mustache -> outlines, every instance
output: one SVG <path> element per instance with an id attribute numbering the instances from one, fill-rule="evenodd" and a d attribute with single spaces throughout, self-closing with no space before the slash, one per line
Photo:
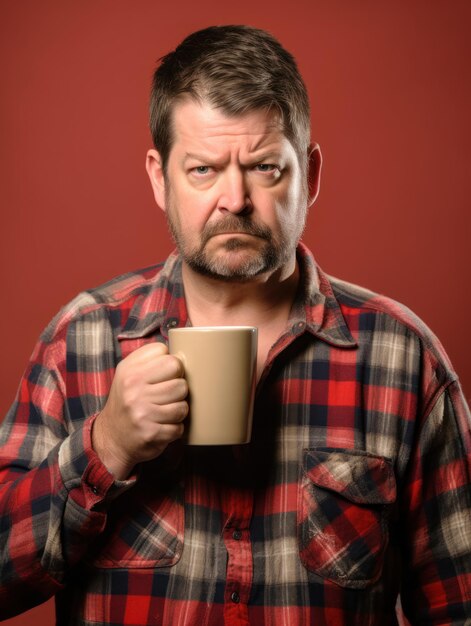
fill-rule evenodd
<path id="1" fill-rule="evenodd" d="M 250 217 L 245 215 L 237 216 L 231 214 L 219 220 L 215 223 L 206 225 L 202 233 L 202 242 L 204 246 L 213 236 L 229 233 L 238 233 L 251 235 L 268 241 L 272 239 L 271 229 L 266 226 L 254 222 Z"/>

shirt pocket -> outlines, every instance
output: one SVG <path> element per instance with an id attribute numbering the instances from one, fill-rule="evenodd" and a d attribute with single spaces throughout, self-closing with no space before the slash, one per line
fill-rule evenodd
<path id="1" fill-rule="evenodd" d="M 396 498 L 396 484 L 393 469 L 389 460 L 360 451 L 329 449 L 306 449 L 304 453 L 298 495 L 297 527 L 300 557 L 305 567 L 318 575 L 343 587 L 361 589 L 375 582 L 381 575 L 384 552 L 388 543 L 388 519 L 391 507 Z"/>
<path id="2" fill-rule="evenodd" d="M 181 557 L 184 541 L 184 490 L 183 483 L 174 483 L 164 489 L 159 488 L 157 480 L 151 481 L 146 480 L 116 499 L 109 511 L 106 528 L 92 549 L 92 566 L 99 568 L 145 568 L 168 567 L 176 564 Z"/>

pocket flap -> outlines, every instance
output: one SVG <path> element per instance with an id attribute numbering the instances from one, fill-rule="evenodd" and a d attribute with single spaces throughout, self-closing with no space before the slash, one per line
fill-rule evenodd
<path id="1" fill-rule="evenodd" d="M 304 470 L 311 481 L 317 486 L 334 491 L 352 502 L 370 504 L 386 504 L 394 502 L 396 498 L 396 483 L 391 462 L 383 457 L 372 455 L 362 451 L 326 449 L 307 449 L 304 456 Z"/>

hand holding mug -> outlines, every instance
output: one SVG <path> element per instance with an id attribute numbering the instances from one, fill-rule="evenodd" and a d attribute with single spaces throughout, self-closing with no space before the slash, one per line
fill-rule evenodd
<path id="1" fill-rule="evenodd" d="M 160 455 L 171 442 L 182 437 L 184 430 L 183 422 L 188 413 L 188 404 L 186 400 L 189 386 L 183 377 L 184 371 L 181 361 L 175 356 L 169 354 L 166 346 L 161 343 L 152 343 L 139 348 L 118 364 L 105 407 L 96 420 L 93 428 L 92 441 L 95 450 L 109 470 L 118 480 L 127 478 L 136 464 L 153 459 Z"/>

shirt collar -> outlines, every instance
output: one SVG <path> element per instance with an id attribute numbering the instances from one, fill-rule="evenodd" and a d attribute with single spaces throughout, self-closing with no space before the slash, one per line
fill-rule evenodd
<path id="1" fill-rule="evenodd" d="M 160 330 L 161 334 L 167 338 L 168 329 L 173 327 L 184 326 L 188 323 L 188 316 L 184 296 L 182 276 L 182 264 L 181 259 L 177 253 L 173 252 L 169 256 L 164 264 L 158 272 L 156 279 L 137 297 L 129 316 L 117 339 L 133 339 L 142 338 Z"/>
<path id="2" fill-rule="evenodd" d="M 312 254 L 304 244 L 300 243 L 297 250 L 297 257 L 301 273 L 300 289 L 293 313 L 298 316 L 301 324 L 304 318 L 307 329 L 314 335 L 330 344 L 339 347 L 352 348 L 358 346 L 348 327 L 332 288 L 329 278 L 316 263 Z"/>
<path id="3" fill-rule="evenodd" d="M 343 316 L 338 302 L 334 294 L 328 277 L 317 265 L 312 254 L 304 244 L 300 243 L 297 250 L 297 256 L 300 269 L 300 286 L 291 317 L 291 324 L 307 330 L 320 339 L 338 347 L 353 347 L 357 345 L 351 334 Z M 181 258 L 174 252 L 169 257 L 159 272 L 155 281 L 137 297 L 121 333 L 118 339 L 132 339 L 143 338 L 158 330 L 167 339 L 169 328 L 185 326 L 189 321 L 184 296 Z"/>

